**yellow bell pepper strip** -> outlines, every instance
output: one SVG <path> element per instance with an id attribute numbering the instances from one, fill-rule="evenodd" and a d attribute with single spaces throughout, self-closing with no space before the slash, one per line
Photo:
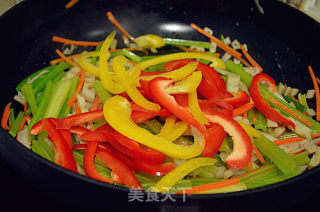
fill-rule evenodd
<path id="1" fill-rule="evenodd" d="M 184 59 L 192 59 L 190 58 L 199 59 L 203 59 L 212 62 L 212 66 L 218 68 L 224 69 L 226 68 L 224 62 L 220 59 L 216 57 L 211 56 L 207 54 L 198 53 L 188 52 L 180 52 L 178 53 L 174 53 L 161 56 L 148 60 L 142 62 L 137 64 L 137 68 L 138 67 L 142 70 L 143 70 L 151 66 L 175 60 Z"/>
<path id="2" fill-rule="evenodd" d="M 197 95 L 197 91 L 193 91 L 188 94 L 188 103 L 190 111 L 193 116 L 196 120 L 202 124 L 209 124 L 199 105 Z"/>
<path id="3" fill-rule="evenodd" d="M 205 115 L 209 122 L 216 123 L 223 127 L 226 132 L 231 136 L 232 136 L 233 142 L 233 150 L 231 154 L 226 158 L 226 162 L 229 167 L 237 168 L 240 169 L 245 167 L 248 166 L 250 160 L 252 156 L 252 147 L 250 138 L 246 132 L 240 125 L 240 124 L 231 117 L 224 114 L 220 112 L 212 110 L 210 113 L 206 113 Z"/>
<path id="4" fill-rule="evenodd" d="M 172 142 L 176 140 L 178 138 L 187 130 L 188 126 L 185 122 L 182 121 L 176 122 L 176 117 L 174 116 L 171 116 L 167 117 L 166 121 L 161 130 L 159 134 L 156 135 L 164 138 Z"/>
<path id="5" fill-rule="evenodd" d="M 202 79 L 202 75 L 200 71 L 195 71 L 189 76 L 185 78 L 180 81 L 175 83 L 174 85 L 167 88 L 167 92 L 171 94 L 184 94 L 192 92 L 196 90 Z"/>
<path id="6" fill-rule="evenodd" d="M 161 109 L 160 105 L 150 101 L 145 98 L 139 91 L 136 86 L 132 85 L 128 87 L 126 91 L 128 95 L 132 100 L 134 102 L 138 105 L 148 110 L 154 111 L 158 111 Z"/>
<path id="7" fill-rule="evenodd" d="M 108 51 L 110 44 L 116 34 L 114 30 L 106 39 L 103 44 L 99 53 L 99 66 L 100 78 L 103 86 L 109 91 L 114 94 L 118 94 L 124 92 L 127 84 L 127 82 L 123 81 L 124 82 L 118 83 L 113 81 L 112 76 L 109 71 L 108 64 L 109 53 Z"/>
<path id="8" fill-rule="evenodd" d="M 78 63 L 82 69 L 86 70 L 87 71 L 97 77 L 100 77 L 100 73 L 98 67 L 92 64 L 88 61 L 88 58 L 93 57 L 99 56 L 99 52 L 95 51 L 91 51 L 93 52 L 89 52 L 82 54 L 80 54 L 78 58 Z"/>
<path id="9" fill-rule="evenodd" d="M 151 191 L 158 192 L 168 192 L 172 186 L 173 186 L 179 181 L 192 171 L 202 166 L 206 166 L 215 164 L 217 162 L 216 159 L 210 158 L 201 157 L 197 158 L 191 159 L 185 162 L 181 165 L 177 167 L 159 180 L 152 189 Z"/>
<path id="10" fill-rule="evenodd" d="M 168 110 L 180 119 L 187 123 L 189 125 L 193 126 L 199 130 L 203 135 L 206 131 L 206 129 L 204 125 L 200 123 L 193 117 L 188 108 L 186 108 L 178 104 L 174 97 L 169 94 L 166 90 L 166 89 L 174 82 L 170 79 L 159 77 L 154 79 L 149 82 L 149 86 L 150 92 L 154 100 L 160 104 L 160 105 Z"/>
<path id="11" fill-rule="evenodd" d="M 141 80 L 145 80 L 149 81 L 157 77 L 163 77 L 168 78 L 173 80 L 174 82 L 179 81 L 191 74 L 195 71 L 198 65 L 198 62 L 194 62 L 187 64 L 180 68 L 173 71 L 168 72 L 157 75 L 145 76 L 140 77 Z"/>
<path id="12" fill-rule="evenodd" d="M 148 49 L 153 48 L 159 48 L 164 46 L 165 44 L 164 40 L 160 36 L 152 34 L 146 34 L 148 35 L 144 35 L 137 38 L 135 40 L 136 45 L 140 48 Z"/>
<path id="13" fill-rule="evenodd" d="M 254 137 L 256 138 L 263 137 L 261 133 L 256 129 L 245 123 L 241 121 L 237 121 L 241 126 L 247 133 L 250 137 Z"/>
<path id="14" fill-rule="evenodd" d="M 126 79 L 127 75 L 128 75 L 126 70 L 124 66 L 124 65 L 128 60 L 127 58 L 121 55 L 119 56 L 114 57 L 112 67 L 113 65 L 113 70 L 116 75 L 118 76 L 119 80 L 123 81 L 124 80 Z"/>
<path id="15" fill-rule="evenodd" d="M 138 142 L 173 158 L 183 159 L 187 159 L 195 157 L 199 155 L 202 151 L 205 143 L 203 134 L 200 133 L 193 127 L 194 141 L 193 145 L 189 146 L 183 146 L 177 145 L 161 137 L 154 135 L 145 129 L 141 128 L 132 121 L 131 116 L 131 106 L 129 102 L 126 98 L 119 96 L 114 96 L 109 99 L 105 103 L 103 108 L 104 116 L 106 120 L 110 125 L 110 126 L 123 135 L 132 139 L 133 140 Z"/>

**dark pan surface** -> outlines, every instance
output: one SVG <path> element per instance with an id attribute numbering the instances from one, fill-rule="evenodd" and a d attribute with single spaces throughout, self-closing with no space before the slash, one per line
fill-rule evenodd
<path id="1" fill-rule="evenodd" d="M 213 29 L 216 35 L 224 35 L 248 44 L 251 55 L 258 60 L 264 71 L 279 81 L 285 81 L 291 86 L 300 88 L 304 91 L 312 88 L 312 82 L 307 71 L 307 66 L 311 64 L 315 71 L 320 69 L 317 51 L 320 47 L 318 40 L 320 33 L 320 27 L 318 23 L 301 13 L 276 1 L 260 1 L 265 13 L 261 15 L 252 1 L 220 0 L 209 2 L 203 0 L 197 1 L 128 1 L 82 0 L 75 6 L 69 10 L 65 10 L 64 6 L 68 1 L 40 0 L 30 0 L 9 11 L 0 18 L 0 60 L 2 67 L 1 88 L 2 92 L 1 109 L 10 101 L 15 93 L 14 86 L 32 72 L 48 64 L 50 59 L 56 58 L 54 50 L 62 46 L 50 41 L 53 35 L 57 35 L 78 40 L 103 40 L 109 32 L 115 29 L 107 20 L 105 14 L 109 9 L 113 12 L 121 24 L 134 36 L 149 33 L 157 34 L 166 37 L 202 40 L 207 40 L 190 28 L 189 24 L 193 22 L 202 27 L 207 26 Z M 213 206 L 216 210 L 245 211 L 258 207 L 260 210 L 283 209 L 294 205 L 295 201 L 301 201 L 307 195 L 317 190 L 319 186 L 319 180 L 313 180 L 318 178 L 320 174 L 319 167 L 305 174 L 278 184 L 259 189 L 228 194 L 192 196 L 185 203 L 176 196 L 177 202 L 168 202 L 163 203 L 153 202 L 146 204 L 128 203 L 128 195 L 126 190 L 77 175 L 58 167 L 27 150 L 1 129 L 0 134 L 0 153 L 15 171 L 34 186 L 54 198 L 82 208 L 90 203 L 103 208 L 108 208 L 112 203 L 124 208 L 156 209 L 162 211 L 182 208 L 195 210 L 211 210 Z"/>

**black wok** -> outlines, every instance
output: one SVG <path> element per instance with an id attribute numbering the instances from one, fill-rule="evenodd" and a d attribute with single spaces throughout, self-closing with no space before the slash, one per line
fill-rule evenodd
<path id="1" fill-rule="evenodd" d="M 82 0 L 70 10 L 63 8 L 67 1 L 47 0 L 30 0 L 22 3 L 2 16 L 0 20 L 0 39 L 1 89 L 2 93 L 1 109 L 11 100 L 15 93 L 14 86 L 32 72 L 48 64 L 49 60 L 55 58 L 54 50 L 62 46 L 49 41 L 54 34 L 78 40 L 103 40 L 108 33 L 115 29 L 107 20 L 105 13 L 110 9 L 127 30 L 134 36 L 151 33 L 166 37 L 200 40 L 207 40 L 189 27 L 189 23 L 194 22 L 202 27 L 207 26 L 211 27 L 216 35 L 223 34 L 239 40 L 248 44 L 250 53 L 257 59 L 264 70 L 278 81 L 283 81 L 294 87 L 301 88 L 304 92 L 313 87 L 306 67 L 311 64 L 318 75 L 320 68 L 318 53 L 320 46 L 318 39 L 320 32 L 320 24 L 298 11 L 277 1 L 264 0 L 260 2 L 265 14 L 260 13 L 253 1 L 226 0 L 170 1 L 165 0 L 153 1 L 148 0 L 130 1 Z M 319 191 L 320 166 L 304 174 L 277 184 L 257 189 L 233 193 L 209 195 L 194 195 L 186 198 L 185 203 L 181 196 L 172 196 L 174 201 L 140 203 L 136 201 L 128 203 L 128 189 L 106 184 L 71 172 L 43 159 L 21 145 L 1 129 L 0 134 L 0 153 L 3 158 L 15 172 L 24 179 L 27 184 L 15 181 L 21 179 L 14 174 L 14 178 L 2 183 L 7 186 L 19 193 L 20 186 L 31 190 L 21 192 L 29 195 L 28 200 L 33 200 L 33 195 L 45 203 L 62 205 L 66 208 L 81 209 L 89 207 L 98 208 L 114 208 L 126 210 L 149 210 L 172 211 L 176 210 L 209 211 L 246 211 L 255 209 L 261 211 L 274 210 L 278 211 L 291 207 L 313 192 Z M 19 196 L 15 204 L 19 205 L 19 201 L 24 197 Z M 34 203 L 30 201 L 28 208 L 32 208 Z M 36 204 L 34 210 L 39 209 Z"/>

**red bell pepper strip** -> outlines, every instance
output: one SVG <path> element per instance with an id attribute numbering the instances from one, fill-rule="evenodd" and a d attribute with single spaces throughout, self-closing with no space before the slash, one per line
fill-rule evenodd
<path id="1" fill-rule="evenodd" d="M 71 133 L 75 134 L 80 136 L 86 133 L 90 132 L 92 131 L 84 127 L 76 126 L 74 126 L 69 129 Z"/>
<path id="2" fill-rule="evenodd" d="M 166 90 L 166 88 L 173 84 L 173 80 L 161 77 L 159 77 L 154 79 L 149 82 L 149 87 L 153 97 L 155 101 L 172 113 L 179 118 L 185 122 L 189 125 L 191 125 L 198 129 L 203 135 L 206 131 L 206 130 L 205 126 L 197 121 L 192 115 L 189 111 L 189 110 L 184 107 L 180 106 L 176 101 L 174 97 L 169 94 Z"/>
<path id="3" fill-rule="evenodd" d="M 279 112 L 270 106 L 267 102 L 262 96 L 259 91 L 259 84 L 263 82 L 266 82 L 272 89 L 273 87 L 273 91 L 276 91 L 276 85 L 274 79 L 272 78 L 268 75 L 264 73 L 260 73 L 256 75 L 255 75 L 252 81 L 249 89 L 250 93 L 250 95 L 253 101 L 256 108 L 263 114 L 268 118 L 273 121 L 286 125 L 291 125 L 295 130 L 295 124 L 290 120 L 284 116 Z"/>
<path id="4" fill-rule="evenodd" d="M 55 145 L 55 149 L 56 161 L 58 161 L 61 166 L 75 172 L 77 172 L 77 167 L 75 159 L 72 153 L 72 149 L 69 144 L 65 139 L 65 138 L 62 131 L 57 129 L 56 130 L 56 126 L 54 122 L 49 118 L 45 119 L 42 119 L 41 124 L 42 129 L 46 131 L 47 132 L 50 139 Z"/>
<path id="5" fill-rule="evenodd" d="M 252 147 L 250 138 L 246 132 L 240 125 L 239 123 L 229 116 L 227 116 L 219 112 L 215 111 L 211 111 L 211 113 L 205 113 L 206 117 L 208 120 L 210 122 L 219 124 L 228 134 L 232 136 L 233 140 L 233 150 L 231 154 L 226 158 L 226 162 L 229 167 L 237 168 L 240 169 L 245 167 L 248 166 L 250 160 L 252 156 Z"/>
<path id="6" fill-rule="evenodd" d="M 214 123 L 207 131 L 205 135 L 205 142 L 206 140 L 205 146 L 202 152 L 202 155 L 206 157 L 211 157 L 215 155 L 219 150 L 223 142 L 226 135 L 226 133 L 223 128 L 218 124 Z"/>
<path id="7" fill-rule="evenodd" d="M 157 116 L 168 116 L 172 114 L 166 109 L 162 108 L 161 110 L 157 111 L 151 111 L 143 108 L 132 102 L 131 105 L 132 112 L 131 115 L 131 119 L 136 123 L 144 123 L 144 122 Z"/>
<path id="8" fill-rule="evenodd" d="M 175 167 L 174 167 L 173 163 L 170 162 L 158 164 L 149 164 L 135 159 L 130 157 L 127 155 L 121 153 L 121 152 L 114 148 L 111 148 L 114 155 L 122 161 L 130 168 L 133 170 L 137 171 L 141 171 L 154 176 L 162 176 L 174 170 Z"/>
<path id="9" fill-rule="evenodd" d="M 239 107 L 245 104 L 250 102 L 250 98 L 246 91 L 238 91 L 238 95 L 233 97 L 227 98 L 224 99 L 224 102 L 228 103 L 234 107 Z"/>
<path id="10" fill-rule="evenodd" d="M 68 129 L 73 126 L 76 126 L 81 124 L 99 119 L 104 118 L 103 111 L 101 108 L 100 110 L 98 110 L 82 113 L 66 117 L 58 120 L 57 127 L 59 129 Z"/>
<path id="11" fill-rule="evenodd" d="M 94 159 L 98 145 L 99 142 L 97 141 L 90 141 L 86 146 L 83 162 L 83 164 L 84 170 L 87 176 L 98 180 L 112 184 L 113 182 L 114 181 L 110 178 L 105 177 L 100 174 L 96 169 L 94 165 Z M 76 145 L 75 148 L 76 149 L 77 149 Z"/>
<path id="12" fill-rule="evenodd" d="M 99 148 L 98 148 L 96 152 L 97 157 L 103 160 L 106 166 L 110 167 L 114 173 L 118 176 L 123 183 L 124 184 L 128 185 L 128 187 L 133 188 L 142 189 L 142 186 L 133 173 L 133 171 L 126 166 L 121 160 L 117 159 L 114 155 L 103 149 Z"/>
<path id="13" fill-rule="evenodd" d="M 223 79 L 218 72 L 217 72 L 211 67 L 201 62 L 200 61 L 197 67 L 197 70 L 201 72 L 203 76 L 206 81 L 211 87 L 216 87 L 219 92 L 224 93 L 226 90 L 226 85 Z M 172 71 L 176 69 L 184 66 L 191 62 L 197 62 L 196 60 L 186 59 L 180 59 L 182 60 L 177 60 L 169 62 L 165 64 L 165 70 L 168 71 Z"/>
<path id="14" fill-rule="evenodd" d="M 140 144 L 114 130 L 113 135 L 116 140 L 121 146 L 126 148 L 122 148 L 111 141 L 111 145 L 112 145 L 118 150 L 124 154 L 125 154 L 137 160 L 137 161 L 141 161 L 146 163 L 155 165 L 156 164 L 160 164 L 164 162 L 166 158 L 166 155 L 159 152 L 155 150 L 154 149 L 141 147 Z"/>

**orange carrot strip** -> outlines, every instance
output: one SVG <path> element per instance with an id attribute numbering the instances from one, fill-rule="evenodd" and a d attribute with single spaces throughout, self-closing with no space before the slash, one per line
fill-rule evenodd
<path id="1" fill-rule="evenodd" d="M 98 95 L 96 93 L 94 101 L 90 110 L 91 111 L 98 110 L 99 108 L 99 103 L 100 99 Z"/>
<path id="2" fill-rule="evenodd" d="M 254 104 L 250 103 L 248 103 L 244 105 L 233 110 L 233 116 L 235 117 L 247 112 L 251 109 L 254 108 Z"/>
<path id="3" fill-rule="evenodd" d="M 60 50 L 56 49 L 56 53 L 66 62 L 72 66 L 80 67 L 79 66 L 79 65 L 74 62 L 70 59 L 65 56 Z"/>
<path id="4" fill-rule="evenodd" d="M 320 95 L 318 83 L 317 83 L 315 75 L 313 70 L 311 66 L 308 66 L 308 69 L 312 79 L 314 85 L 316 97 L 316 120 L 319 121 L 320 121 Z"/>
<path id="5" fill-rule="evenodd" d="M 312 134 L 312 138 L 315 138 L 320 137 L 320 133 L 316 134 Z"/>
<path id="6" fill-rule="evenodd" d="M 52 39 L 52 41 L 59 43 L 68 44 L 70 44 L 78 46 L 97 46 L 102 42 L 98 42 L 84 41 L 77 41 L 69 39 L 64 38 L 57 36 L 53 36 Z"/>
<path id="7" fill-rule="evenodd" d="M 253 163 L 252 158 L 251 158 L 248 165 L 248 171 L 252 171 L 253 169 Z"/>
<path id="8" fill-rule="evenodd" d="M 76 94 L 80 93 L 84 84 L 86 74 L 85 70 L 81 70 L 81 74 L 80 79 L 75 92 L 71 99 L 68 102 L 68 106 L 71 107 L 74 103 L 76 100 Z"/>
<path id="9" fill-rule="evenodd" d="M 119 31 L 126 37 L 132 41 L 134 41 L 134 39 L 120 24 L 116 19 L 111 12 L 112 11 L 108 11 L 107 14 L 107 16 L 110 22 L 117 27 Z"/>
<path id="10" fill-rule="evenodd" d="M 191 23 L 191 27 L 200 33 L 206 36 L 211 40 L 216 43 L 218 47 L 222 49 L 226 52 L 238 59 L 239 58 L 241 58 L 241 53 L 238 52 L 222 42 L 217 38 L 210 34 L 209 34 L 206 32 L 201 28 L 193 23 Z"/>
<path id="11" fill-rule="evenodd" d="M 30 115 L 29 115 L 26 115 L 27 119 L 29 119 L 31 122 L 32 118 Z"/>
<path id="12" fill-rule="evenodd" d="M 240 183 L 240 179 L 238 178 L 231 178 L 233 179 L 225 180 L 223 181 L 210 183 L 202 185 L 192 187 L 192 188 L 180 191 L 179 191 L 175 194 L 191 194 L 203 191 L 211 190 L 220 188 L 228 186 L 235 184 Z"/>
<path id="13" fill-rule="evenodd" d="M 27 116 L 25 115 L 22 120 L 20 124 L 18 132 L 19 132 L 24 128 L 27 118 Z"/>
<path id="14" fill-rule="evenodd" d="M 304 139 L 301 137 L 294 137 L 290 138 L 284 139 L 274 141 L 273 143 L 274 143 L 279 146 L 280 145 L 291 143 L 298 142 L 302 141 Z"/>
<path id="15" fill-rule="evenodd" d="M 274 99 L 272 98 L 268 98 L 268 100 L 272 103 L 276 105 L 285 111 L 293 116 L 300 121 L 304 123 L 308 126 L 310 127 L 314 124 L 313 123 L 300 115 L 294 111 L 293 111 L 280 103 Z M 320 108 L 319 111 L 320 113 Z"/>
<path id="16" fill-rule="evenodd" d="M 260 71 L 261 72 L 263 71 L 262 67 L 255 61 L 243 47 L 240 43 L 241 42 L 238 42 L 241 50 L 243 54 L 253 67 L 257 67 Z"/>
<path id="17" fill-rule="evenodd" d="M 75 114 L 80 114 L 81 112 L 80 108 L 79 107 L 77 100 L 75 103 Z"/>
<path id="18" fill-rule="evenodd" d="M 12 102 L 11 102 L 9 103 L 5 106 L 5 107 L 3 112 L 1 121 L 1 125 L 3 129 L 8 130 L 10 129 L 7 124 L 8 122 L 9 117 L 10 113 L 10 109 Z"/>
<path id="19" fill-rule="evenodd" d="M 247 67 L 250 67 L 250 64 L 245 60 L 241 57 L 240 58 L 236 58 Z"/>
<path id="20" fill-rule="evenodd" d="M 24 113 L 27 113 L 28 108 L 28 104 L 26 104 L 28 103 L 24 104 Z"/>
<path id="21" fill-rule="evenodd" d="M 50 63 L 51 65 L 55 65 L 59 63 L 64 61 L 63 58 L 56 58 L 58 59 L 51 60 Z M 66 58 L 71 59 L 77 58 L 77 57 L 81 55 L 82 54 L 77 54 L 73 55 L 67 57 L 66 55 Z"/>
<path id="22" fill-rule="evenodd" d="M 246 111 L 244 114 L 243 112 L 243 117 L 246 119 L 248 119 L 248 115 Z"/>
<path id="23" fill-rule="evenodd" d="M 265 160 L 263 156 L 255 145 L 255 144 L 252 143 L 252 148 L 255 152 L 255 153 L 261 164 L 264 164 L 265 162 Z"/>
<path id="24" fill-rule="evenodd" d="M 253 121 L 252 119 L 253 123 L 254 125 L 257 121 L 256 114 L 255 116 L 255 111 L 253 109 Z"/>
<path id="25" fill-rule="evenodd" d="M 241 179 L 243 177 L 258 171 L 268 167 L 272 165 L 273 164 L 270 164 L 263 166 L 259 168 L 255 169 L 252 171 L 238 176 L 231 179 Z"/>
<path id="26" fill-rule="evenodd" d="M 79 2 L 79 0 L 71 0 L 67 5 L 66 3 L 65 8 L 68 9 L 75 5 L 75 4 Z"/>
<path id="27" fill-rule="evenodd" d="M 207 52 L 200 51 L 189 48 L 182 46 L 176 46 L 179 48 L 184 51 L 189 52 L 199 53 L 203 53 L 206 54 Z M 217 55 L 215 56 L 219 57 L 222 55 L 220 53 L 215 52 L 214 55 Z"/>

